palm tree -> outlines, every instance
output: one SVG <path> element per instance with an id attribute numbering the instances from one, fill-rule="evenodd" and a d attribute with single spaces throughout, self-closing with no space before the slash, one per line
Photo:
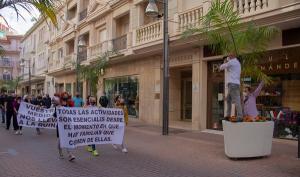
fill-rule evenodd
<path id="1" fill-rule="evenodd" d="M 20 12 L 19 8 L 25 9 L 30 15 L 33 8 L 36 8 L 41 14 L 41 16 L 45 18 L 48 17 L 55 26 L 57 26 L 57 21 L 55 11 L 55 3 L 59 1 L 53 0 L 0 0 L 0 10 L 1 10 L 5 8 L 12 8 L 15 12 L 17 16 L 17 18 L 20 17 L 24 19 L 23 15 Z M 1 14 L 0 15 L 0 16 L 4 17 Z"/>
<path id="2" fill-rule="evenodd" d="M 270 41 L 276 34 L 278 30 L 274 27 L 266 26 L 258 26 L 251 22 L 243 23 L 237 11 L 234 11 L 233 6 L 230 0 L 214 0 L 211 5 L 210 9 L 206 15 L 201 18 L 203 26 L 200 28 L 189 29 L 184 32 L 183 36 L 185 37 L 193 35 L 204 35 L 206 36 L 211 48 L 214 52 L 222 55 L 226 55 L 230 53 L 234 53 L 241 60 L 242 68 L 242 78 L 247 76 L 255 79 L 264 81 L 266 83 L 270 83 L 271 79 L 264 73 L 260 69 L 258 65 L 263 56 Z"/>

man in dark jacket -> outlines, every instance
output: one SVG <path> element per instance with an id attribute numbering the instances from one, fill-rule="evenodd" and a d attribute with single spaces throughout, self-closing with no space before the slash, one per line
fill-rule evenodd
<path id="1" fill-rule="evenodd" d="M 3 93 L 1 93 L 0 98 L 0 108 L 2 120 L 2 123 L 5 123 L 5 113 L 6 115 L 5 108 L 5 103 L 6 95 Z"/>
<path id="2" fill-rule="evenodd" d="M 47 95 L 43 98 L 44 103 L 46 108 L 50 108 L 51 106 L 51 97 L 50 99 L 49 94 L 45 94 Z"/>
<path id="3" fill-rule="evenodd" d="M 15 99 L 15 95 L 13 94 L 8 94 L 10 95 L 6 98 L 5 102 L 6 118 L 6 129 L 9 130 L 11 122 L 11 118 L 12 118 L 14 114 L 13 103 Z"/>

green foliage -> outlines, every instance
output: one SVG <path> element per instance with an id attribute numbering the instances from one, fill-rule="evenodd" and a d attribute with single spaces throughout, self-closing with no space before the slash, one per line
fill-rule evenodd
<path id="1" fill-rule="evenodd" d="M 96 93 L 99 82 L 98 82 L 100 78 L 104 73 L 109 57 L 110 56 L 114 54 L 116 52 L 107 51 L 109 52 L 105 52 L 103 55 L 99 56 L 95 63 L 93 63 L 89 65 L 79 65 L 79 63 L 76 67 L 77 71 L 79 74 L 80 79 L 83 79 L 89 82 L 90 84 L 91 92 L 94 96 Z"/>
<path id="2" fill-rule="evenodd" d="M 0 83 L 2 89 L 9 91 L 16 91 L 19 84 L 21 78 L 19 77 L 15 78 L 17 79 L 9 80 L 1 80 Z"/>
<path id="3" fill-rule="evenodd" d="M 41 14 L 41 16 L 45 18 L 48 17 L 55 26 L 57 26 L 57 20 L 55 11 L 54 4 L 56 1 L 57 0 L 0 0 L 0 9 L 7 8 L 5 7 L 11 8 L 14 10 L 17 16 L 17 18 L 21 17 L 22 18 L 25 20 L 23 16 L 20 12 L 19 7 L 25 10 L 30 14 L 34 6 Z"/>
<path id="4" fill-rule="evenodd" d="M 234 12 L 233 6 L 230 0 L 216 0 L 212 2 L 209 12 L 201 18 L 202 24 L 203 26 L 201 28 L 189 29 L 183 33 L 183 37 L 188 37 L 192 35 L 205 35 L 210 44 L 211 49 L 215 52 L 223 55 L 234 54 L 241 59 L 242 69 L 242 77 L 246 77 L 245 76 L 254 78 L 258 80 L 262 80 L 267 84 L 271 82 L 270 78 L 258 68 L 258 65 L 260 58 L 261 60 L 271 39 L 277 34 L 278 30 L 274 27 L 260 27 L 251 22 L 247 23 L 242 23 L 241 18 L 236 10 Z"/>

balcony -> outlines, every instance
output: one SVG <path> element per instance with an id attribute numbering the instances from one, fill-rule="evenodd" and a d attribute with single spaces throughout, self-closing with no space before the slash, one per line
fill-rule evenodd
<path id="1" fill-rule="evenodd" d="M 87 60 L 87 48 L 83 49 L 80 51 L 78 53 L 77 58 L 78 56 L 78 61 L 81 62 Z"/>
<path id="2" fill-rule="evenodd" d="M 127 49 L 127 34 L 124 35 L 119 37 L 118 37 L 112 40 L 113 48 L 113 50 L 119 51 L 122 50 Z"/>
<path id="3" fill-rule="evenodd" d="M 163 33 L 163 21 L 161 20 L 159 21 L 158 21 L 148 24 L 137 29 L 135 33 L 136 36 L 135 43 L 138 45 L 150 42 L 157 40 L 162 39 Z"/>
<path id="4" fill-rule="evenodd" d="M 278 0 L 232 0 L 233 6 L 236 11 L 242 16 L 247 16 L 256 14 L 269 10 L 276 8 L 278 8 Z"/>
<path id="5" fill-rule="evenodd" d="M 11 61 L 4 60 L 0 60 L 0 67 L 13 67 L 14 65 L 15 64 Z"/>
<path id="6" fill-rule="evenodd" d="M 106 41 L 101 43 L 88 47 L 88 55 L 89 59 L 90 59 L 101 56 L 103 54 L 107 51 L 108 51 L 108 41 Z"/>
<path id="7" fill-rule="evenodd" d="M 178 27 L 177 31 L 180 32 L 182 32 L 190 28 L 195 28 L 200 27 L 201 23 L 201 18 L 203 15 L 203 8 L 202 6 L 200 7 L 194 8 L 184 12 L 178 14 Z"/>
<path id="8" fill-rule="evenodd" d="M 86 18 L 87 14 L 87 8 L 84 9 L 84 10 L 80 12 L 79 17 L 79 21 L 81 21 Z"/>

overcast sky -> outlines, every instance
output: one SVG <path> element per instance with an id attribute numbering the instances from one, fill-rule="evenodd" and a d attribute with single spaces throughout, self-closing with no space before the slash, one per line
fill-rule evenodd
<path id="1" fill-rule="evenodd" d="M 20 13 L 25 19 L 25 20 L 21 17 L 17 18 L 17 16 L 13 9 L 9 8 L 5 8 L 0 10 L 0 14 L 4 17 L 10 26 L 12 28 L 17 31 L 18 34 L 25 34 L 27 30 L 29 30 L 32 25 L 33 25 L 35 21 L 32 20 L 32 16 L 25 10 L 22 8 L 18 7 L 19 11 L 20 9 Z M 39 14 L 38 10 L 34 9 L 31 12 L 31 14 L 37 18 L 38 18 Z"/>

